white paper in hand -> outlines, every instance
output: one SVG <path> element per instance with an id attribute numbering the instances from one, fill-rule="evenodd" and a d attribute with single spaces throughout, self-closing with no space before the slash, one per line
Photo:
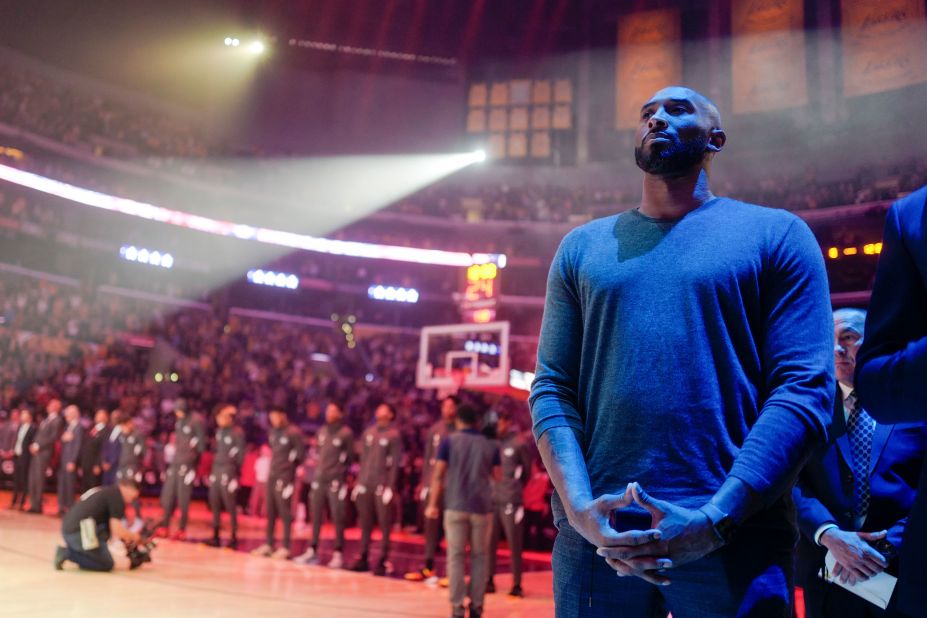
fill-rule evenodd
<path id="1" fill-rule="evenodd" d="M 886 608 L 890 600 L 897 581 L 896 577 L 883 572 L 863 582 L 858 582 L 854 585 L 841 582 L 839 578 L 833 577 L 832 573 L 836 564 L 836 558 L 829 550 L 825 557 L 825 568 L 818 574 L 826 581 L 840 586 L 875 605 L 882 609 Z"/>

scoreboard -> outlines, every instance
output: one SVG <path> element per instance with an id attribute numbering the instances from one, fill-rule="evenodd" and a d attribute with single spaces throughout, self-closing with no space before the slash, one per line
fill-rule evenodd
<path id="1" fill-rule="evenodd" d="M 463 285 L 463 291 L 458 296 L 463 322 L 484 324 L 495 320 L 500 291 L 499 268 L 494 262 L 469 266 L 466 270 Z"/>

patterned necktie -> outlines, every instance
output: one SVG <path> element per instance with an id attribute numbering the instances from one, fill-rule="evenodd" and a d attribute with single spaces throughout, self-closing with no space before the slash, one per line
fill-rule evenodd
<path id="1" fill-rule="evenodd" d="M 853 390 L 843 403 L 848 411 L 848 434 L 853 462 L 855 517 L 864 517 L 868 512 L 870 500 L 869 467 L 874 430 L 874 423 L 871 417 L 859 407 L 857 394 Z"/>

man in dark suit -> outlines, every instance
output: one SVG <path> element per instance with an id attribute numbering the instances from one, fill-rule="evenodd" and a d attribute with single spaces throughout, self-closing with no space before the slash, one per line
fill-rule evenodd
<path id="1" fill-rule="evenodd" d="M 117 479 L 118 464 L 122 449 L 122 443 L 120 439 L 122 428 L 122 412 L 118 410 L 114 410 L 111 416 L 111 429 L 107 433 L 107 437 L 102 448 L 102 465 L 103 471 L 102 484 L 107 486 L 115 484 Z"/>
<path id="2" fill-rule="evenodd" d="M 47 416 L 39 425 L 33 442 L 29 448 L 33 456 L 30 464 L 28 482 L 28 491 L 30 504 L 29 513 L 42 514 L 42 500 L 46 479 L 46 471 L 51 463 L 56 444 L 64 430 L 64 422 L 60 414 L 62 405 L 59 399 L 52 399 L 46 407 Z"/>
<path id="3" fill-rule="evenodd" d="M 109 413 L 104 407 L 96 411 L 93 426 L 81 444 L 80 460 L 81 464 L 81 493 L 85 492 L 90 489 L 102 484 L 103 464 L 102 458 L 104 445 L 108 440 L 111 429 L 109 425 Z"/>
<path id="4" fill-rule="evenodd" d="M 70 405 L 65 408 L 64 413 L 66 428 L 61 437 L 61 447 L 59 459 L 57 496 L 58 500 L 58 515 L 63 517 L 74 503 L 78 476 L 78 462 L 84 434 L 84 429 L 80 422 L 80 411 L 76 405 Z"/>
<path id="5" fill-rule="evenodd" d="M 857 352 L 864 337 L 865 312 L 857 309 L 841 309 L 834 312 L 835 366 L 838 385 L 832 440 L 810 459 L 794 491 L 802 537 L 799 547 L 798 568 L 799 583 L 804 587 L 808 618 L 864 618 L 882 616 L 898 616 L 894 600 L 885 611 L 837 585 L 826 583 L 817 575 L 828 549 L 838 561 L 832 573 L 843 582 L 855 583 L 863 581 L 885 570 L 897 573 L 897 550 L 902 547 L 906 521 L 913 502 L 924 454 L 927 449 L 927 424 L 877 424 L 859 404 L 853 387 Z"/>
<path id="6" fill-rule="evenodd" d="M 19 420 L 16 439 L 13 451 L 14 455 L 13 498 L 10 508 L 24 510 L 28 487 L 28 474 L 32 458 L 31 447 L 37 430 L 31 410 L 22 407 L 19 413 Z"/>
<path id="7" fill-rule="evenodd" d="M 873 290 L 866 327 L 868 335 L 860 353 L 857 381 L 861 402 L 880 423 L 927 421 L 927 406 L 924 399 L 924 386 L 927 382 L 927 186 L 893 204 L 887 215 L 881 256 Z M 901 554 L 899 583 L 896 592 L 899 610 L 913 616 L 922 615 L 927 602 L 927 468 L 921 474 L 917 496 L 912 508 Z"/>

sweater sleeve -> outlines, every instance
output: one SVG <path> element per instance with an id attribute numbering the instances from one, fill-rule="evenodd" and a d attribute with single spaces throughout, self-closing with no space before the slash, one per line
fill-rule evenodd
<path id="1" fill-rule="evenodd" d="M 789 226 L 783 238 L 769 256 L 762 282 L 764 320 L 760 352 L 764 374 L 765 401 L 729 473 L 744 482 L 760 495 L 766 504 L 772 503 L 787 490 L 814 449 L 826 441 L 832 418 L 832 404 L 835 391 L 833 357 L 833 326 L 827 277 L 820 249 L 808 226 L 796 218 Z"/>
<path id="2" fill-rule="evenodd" d="M 865 338 L 859 353 L 856 382 L 861 404 L 875 418 L 884 423 L 927 421 L 927 409 L 923 402 L 923 388 L 927 369 L 927 292 L 910 250 L 904 239 L 899 210 L 901 203 L 896 203 L 889 211 L 886 221 L 883 245 L 866 322 Z"/>
<path id="3" fill-rule="evenodd" d="M 583 325 L 580 302 L 567 247 L 572 236 L 568 235 L 561 244 L 553 260 L 548 276 L 546 296 L 537 356 L 537 368 L 529 400 L 533 422 L 533 433 L 537 441 L 549 429 L 557 427 L 570 427 L 578 437 L 584 432 L 584 420 L 578 401 L 578 384 L 582 346 Z"/>

